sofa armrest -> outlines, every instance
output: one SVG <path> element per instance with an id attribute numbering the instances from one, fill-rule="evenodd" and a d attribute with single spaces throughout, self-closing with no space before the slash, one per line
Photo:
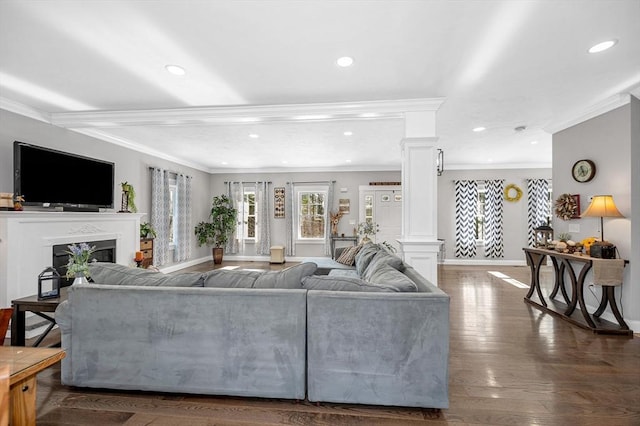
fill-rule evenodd
<path id="1" fill-rule="evenodd" d="M 71 307 L 67 299 L 59 304 L 55 311 L 55 319 L 61 334 L 61 349 L 65 350 L 66 354 L 64 358 L 61 361 L 61 384 L 67 384 L 70 380 L 70 376 L 69 372 L 72 370 L 71 337 L 72 326 Z"/>

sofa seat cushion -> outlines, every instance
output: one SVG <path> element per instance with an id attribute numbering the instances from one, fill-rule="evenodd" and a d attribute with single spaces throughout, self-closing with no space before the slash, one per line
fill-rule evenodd
<path id="1" fill-rule="evenodd" d="M 328 276 L 333 277 L 345 277 L 360 278 L 357 273 L 355 269 L 334 269 L 329 272 Z"/>
<path id="2" fill-rule="evenodd" d="M 371 292 L 397 292 L 398 290 L 392 286 L 384 285 L 378 285 L 367 282 L 356 277 L 345 277 L 321 275 L 314 275 L 303 278 L 302 283 L 302 287 L 308 290 L 344 291 Z"/>
<path id="3" fill-rule="evenodd" d="M 333 259 L 329 257 L 309 257 L 303 259 L 301 263 L 313 263 L 317 265 L 316 275 L 325 275 L 329 274 L 332 270 L 337 269 L 341 269 L 348 270 L 352 269 L 355 270 L 354 266 L 347 265 L 340 263 Z"/>
<path id="4" fill-rule="evenodd" d="M 306 263 L 302 263 L 280 271 L 271 271 L 265 272 L 258 276 L 254 284 L 253 288 L 260 288 L 265 289 L 269 288 L 290 289 L 302 289 L 302 279 L 310 275 L 314 274 L 317 268 L 316 264 L 312 262 L 308 262 Z"/>
<path id="5" fill-rule="evenodd" d="M 89 268 L 92 280 L 98 284 L 141 286 L 189 287 L 203 287 L 204 282 L 203 273 L 197 272 L 168 275 L 161 272 L 155 272 L 140 268 L 135 268 L 108 262 L 93 262 L 89 264 Z"/>

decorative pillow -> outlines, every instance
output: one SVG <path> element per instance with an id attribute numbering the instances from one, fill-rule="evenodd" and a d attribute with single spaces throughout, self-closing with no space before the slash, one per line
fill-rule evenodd
<path id="1" fill-rule="evenodd" d="M 266 272 L 241 270 L 227 270 L 217 269 L 207 272 L 204 276 L 204 287 L 229 288 L 252 288 L 257 278 Z"/>
<path id="2" fill-rule="evenodd" d="M 342 251 L 341 255 L 335 260 L 338 262 L 347 265 L 355 265 L 355 257 L 362 247 L 362 244 L 360 244 L 355 246 L 349 247 Z"/>
<path id="3" fill-rule="evenodd" d="M 305 262 L 280 271 L 271 271 L 263 273 L 257 278 L 254 284 L 254 288 L 302 289 L 302 279 L 307 276 L 314 274 L 317 268 L 317 264 L 312 262 Z"/>
<path id="4" fill-rule="evenodd" d="M 379 266 L 384 265 L 388 265 L 402 272 L 404 268 L 404 265 L 401 259 L 397 256 L 390 253 L 384 249 L 380 249 L 374 256 L 364 271 L 361 275 L 361 278 L 365 280 L 370 280 L 372 274 L 376 271 Z"/>
<path id="5" fill-rule="evenodd" d="M 308 290 L 348 291 L 371 292 L 397 292 L 398 290 L 390 286 L 379 285 L 375 285 L 354 277 L 337 277 L 322 275 L 313 275 L 302 278 L 302 287 Z"/>
<path id="6" fill-rule="evenodd" d="M 357 254 L 356 253 L 355 262 L 356 270 L 361 277 L 367 267 L 375 255 L 381 248 L 373 243 L 369 242 L 364 244 Z"/>
<path id="7" fill-rule="evenodd" d="M 204 282 L 203 274 L 198 272 L 169 275 L 159 272 L 155 272 L 140 268 L 135 268 L 108 262 L 91 262 L 89 265 L 90 274 L 94 282 L 98 284 L 119 285 L 144 286 L 160 286 L 183 287 L 202 287 Z"/>
<path id="8" fill-rule="evenodd" d="M 373 284 L 395 287 L 399 292 L 417 292 L 417 285 L 408 277 L 401 272 L 386 264 L 382 264 L 376 268 L 375 272 L 371 276 L 369 281 Z"/>

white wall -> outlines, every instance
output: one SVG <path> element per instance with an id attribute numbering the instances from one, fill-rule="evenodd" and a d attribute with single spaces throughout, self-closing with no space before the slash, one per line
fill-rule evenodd
<path id="1" fill-rule="evenodd" d="M 445 170 L 438 180 L 438 237 L 445 240 L 445 264 L 470 264 L 495 263 L 525 265 L 525 259 L 522 248 L 527 246 L 527 212 L 526 179 L 551 179 L 551 169 L 490 169 L 486 170 Z M 492 259 L 486 258 L 482 247 L 477 248 L 476 257 L 472 259 L 455 259 L 455 197 L 454 180 L 476 180 L 505 179 L 505 185 L 515 184 L 523 190 L 523 197 L 517 202 L 504 201 L 503 210 L 504 225 L 503 229 L 505 246 L 503 259 Z"/>
<path id="2" fill-rule="evenodd" d="M 639 101 L 632 97 L 631 103 L 553 134 L 553 171 L 554 193 L 558 195 L 564 193 L 581 194 L 581 211 L 587 209 L 591 195 L 611 194 L 618 208 L 625 218 L 604 218 L 605 238 L 616 245 L 621 257 L 630 260 L 630 264 L 625 268 L 623 287 L 616 289 L 616 298 L 619 303 L 621 295 L 624 318 L 636 332 L 640 330 L 640 248 L 638 223 L 640 219 L 638 200 L 640 196 L 640 167 L 638 158 L 640 157 L 640 112 Z M 561 232 L 568 232 L 570 225 L 579 227 L 579 231 L 571 232 L 573 239 L 578 240 L 591 236 L 600 236 L 600 219 L 588 217 L 569 221 L 554 218 L 553 227 L 556 235 Z M 592 181 L 585 183 L 578 183 L 571 178 L 571 166 L 579 159 L 590 159 L 596 163 L 596 175 Z M 600 287 L 595 287 L 596 297 L 586 290 L 585 302 L 591 307 L 597 307 L 600 295 Z M 614 319 L 608 309 L 603 318 Z M 590 273 L 584 281 L 588 284 L 592 278 Z"/>

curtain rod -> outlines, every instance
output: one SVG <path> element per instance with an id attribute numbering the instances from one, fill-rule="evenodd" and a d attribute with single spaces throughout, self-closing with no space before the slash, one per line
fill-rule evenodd
<path id="1" fill-rule="evenodd" d="M 244 181 L 240 182 L 232 181 L 224 181 L 224 184 L 233 183 L 243 183 L 241 184 L 255 183 L 257 182 L 260 183 L 264 181 Z M 265 182 L 268 184 L 272 184 L 272 182 L 270 181 Z"/>
<path id="2" fill-rule="evenodd" d="M 334 183 L 337 181 L 333 180 L 329 180 L 331 181 L 297 181 L 287 182 L 285 183 L 294 184 L 306 184 L 325 183 Z"/>
<path id="3" fill-rule="evenodd" d="M 160 167 L 148 166 L 149 170 L 154 170 L 154 169 L 167 171 L 167 172 L 178 175 L 183 175 L 189 178 L 192 178 L 192 176 L 188 175 L 185 173 L 175 171 L 167 169 L 164 169 Z"/>

